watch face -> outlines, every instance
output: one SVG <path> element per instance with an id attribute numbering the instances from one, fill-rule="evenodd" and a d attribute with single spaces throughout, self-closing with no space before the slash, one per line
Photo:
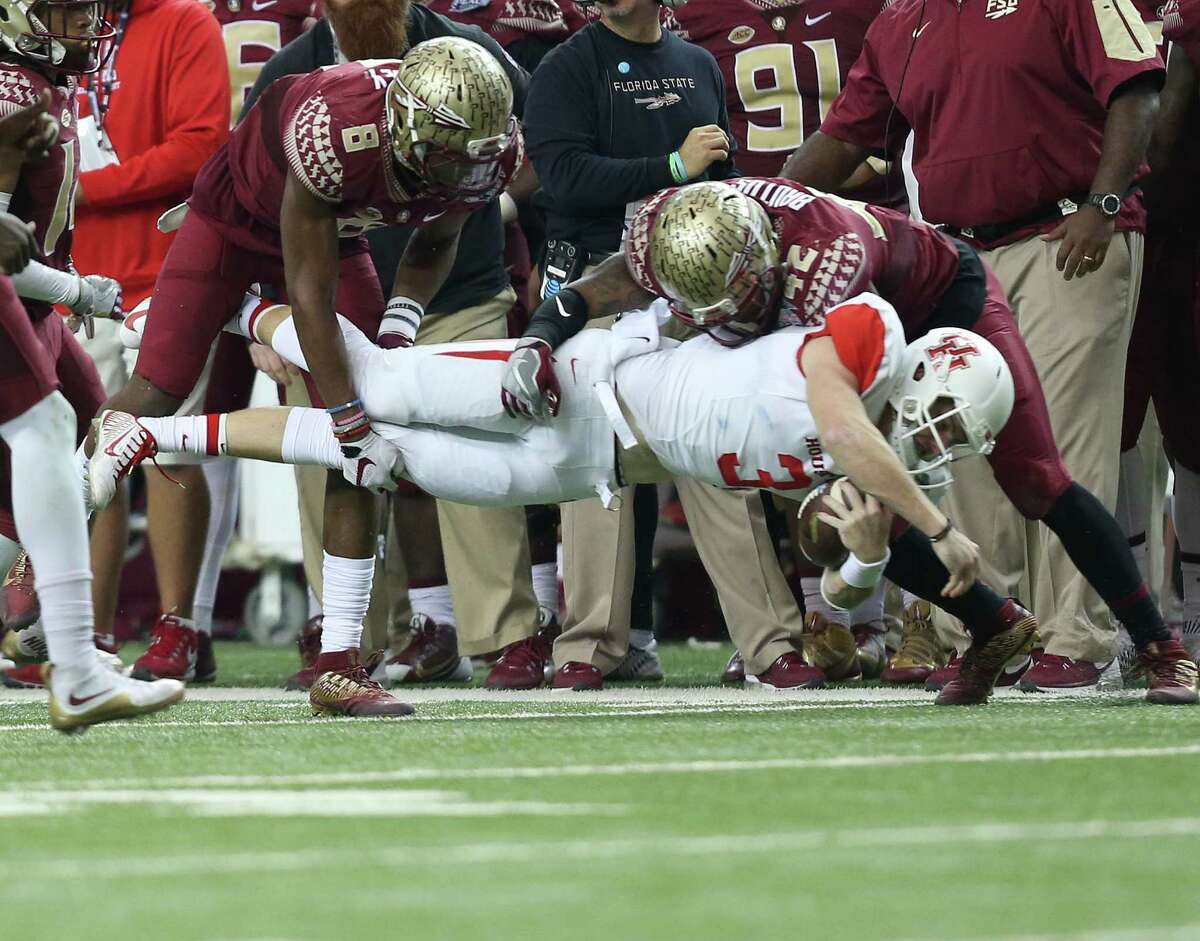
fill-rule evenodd
<path id="1" fill-rule="evenodd" d="M 1099 207 L 1104 214 L 1111 217 L 1115 217 L 1119 212 L 1121 208 L 1121 201 L 1120 197 L 1114 194 L 1105 194 L 1099 201 Z"/>

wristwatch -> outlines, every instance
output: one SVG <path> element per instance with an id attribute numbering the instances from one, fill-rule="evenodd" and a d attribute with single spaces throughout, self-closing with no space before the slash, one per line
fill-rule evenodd
<path id="1" fill-rule="evenodd" d="M 1114 193 L 1089 193 L 1086 204 L 1097 208 L 1104 217 L 1111 220 L 1116 218 L 1120 211 L 1122 203 L 1121 197 Z"/>

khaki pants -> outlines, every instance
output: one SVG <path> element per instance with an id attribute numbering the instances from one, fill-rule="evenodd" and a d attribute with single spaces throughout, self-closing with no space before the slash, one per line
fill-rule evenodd
<path id="1" fill-rule="evenodd" d="M 1004 287 L 1042 383 L 1056 440 L 1071 475 L 1112 511 L 1117 496 L 1126 355 L 1141 279 L 1143 236 L 1137 233 L 1116 233 L 1102 268 L 1078 280 L 1064 281 L 1054 262 L 1060 243 L 1033 238 L 981 253 Z M 985 460 L 973 459 L 956 464 L 948 512 L 977 543 L 989 564 L 983 574 L 998 591 L 1025 599 L 1040 619 L 1042 638 L 1049 653 L 1104 663 L 1115 655 L 1116 626 L 1107 608 L 1070 561 L 1059 540 L 1042 524 L 1024 520 L 995 484 Z"/>
<path id="2" fill-rule="evenodd" d="M 789 639 L 802 631 L 802 616 L 779 565 L 767 527 L 760 494 L 756 492 L 728 491 L 690 480 L 676 481 L 698 552 L 714 584 L 731 635 L 751 674 L 763 673 L 777 657 L 796 649 Z M 563 632 L 554 644 L 555 665 L 573 661 L 590 663 L 605 673 L 615 668 L 628 651 L 634 568 L 633 488 L 623 488 L 620 508 L 606 511 L 598 498 L 561 505 L 566 615 Z M 593 328 L 608 328 L 612 318 L 596 321 Z"/>
<path id="3" fill-rule="evenodd" d="M 487 653 L 531 635 L 537 628 L 537 607 L 532 588 L 525 510 L 521 507 L 475 507 L 438 500 L 438 512 L 445 563 L 459 629 L 459 652 L 466 655 Z M 430 315 L 424 318 L 417 339 L 418 345 L 507 337 L 507 313 L 516 295 L 508 288 L 483 304 L 448 315 Z M 306 577 L 320 599 L 325 469 L 297 466 Z M 388 564 L 377 568 L 375 585 L 364 631 L 364 649 L 387 646 L 388 613 L 406 609 L 403 564 L 394 540 L 389 540 Z M 302 381 L 288 385 L 288 404 L 301 404 L 296 397 L 307 399 Z"/>

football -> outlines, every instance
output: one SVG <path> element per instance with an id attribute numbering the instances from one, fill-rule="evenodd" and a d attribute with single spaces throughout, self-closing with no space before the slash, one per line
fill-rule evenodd
<path id="1" fill-rule="evenodd" d="M 828 512 L 826 498 L 833 492 L 835 487 L 852 486 L 846 478 L 839 478 L 821 484 L 813 489 L 801 503 L 798 513 L 799 524 L 798 531 L 799 546 L 804 556 L 816 565 L 826 568 L 836 568 L 844 562 L 849 554 L 836 529 L 818 518 L 819 513 Z"/>

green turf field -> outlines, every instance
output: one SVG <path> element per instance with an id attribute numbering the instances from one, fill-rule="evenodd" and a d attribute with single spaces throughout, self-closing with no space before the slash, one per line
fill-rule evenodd
<path id="1" fill-rule="evenodd" d="M 786 697 L 695 686 L 717 673 L 728 651 L 665 648 L 664 666 L 692 688 L 623 688 L 602 694 L 495 695 L 468 688 L 416 692 L 418 717 L 401 721 L 311 719 L 300 696 L 231 688 L 202 692 L 163 716 L 65 738 L 48 729 L 41 702 L 15 693 L 0 694 L 0 802 L 7 825 L 0 857 L 0 939 L 195 939 L 201 941 L 380 938 L 573 939 L 1122 939 L 1200 938 L 1200 709 L 1145 707 L 1133 692 L 1050 700 L 1009 693 L 985 708 L 948 711 L 894 690 L 845 688 Z M 293 653 L 219 644 L 222 683 L 233 688 L 270 683 L 292 668 Z"/>

